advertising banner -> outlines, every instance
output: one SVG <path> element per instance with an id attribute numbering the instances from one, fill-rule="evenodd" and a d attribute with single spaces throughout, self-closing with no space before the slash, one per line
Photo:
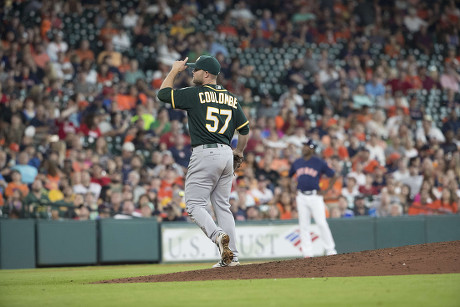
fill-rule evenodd
<path id="1" fill-rule="evenodd" d="M 295 224 L 288 224 L 276 225 L 271 224 L 269 225 L 248 225 L 236 227 L 237 239 L 237 247 L 240 253 L 239 260 L 252 259 L 298 258 L 302 256 L 300 248 L 300 239 L 299 226 Z M 184 227 L 175 228 L 162 227 L 162 262 L 169 262 L 213 261 L 220 259 L 216 245 L 210 241 L 198 227 L 192 227 L 184 224 Z M 324 248 L 319 239 L 319 231 L 317 225 L 312 225 L 311 232 L 314 255 L 319 256 L 324 255 Z"/>

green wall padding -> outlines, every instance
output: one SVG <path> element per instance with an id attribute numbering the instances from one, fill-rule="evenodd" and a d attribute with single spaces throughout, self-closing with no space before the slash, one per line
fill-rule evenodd
<path id="1" fill-rule="evenodd" d="M 398 247 L 407 245 L 422 244 L 426 242 L 425 233 L 425 218 L 422 216 L 401 216 L 403 217 L 383 218 L 378 218 L 375 220 L 376 224 L 376 248 Z"/>
<path id="2" fill-rule="evenodd" d="M 37 265 L 41 266 L 50 265 L 65 265 L 88 264 L 97 264 L 97 221 L 37 221 Z"/>
<path id="3" fill-rule="evenodd" d="M 99 259 L 101 263 L 114 262 L 160 262 L 160 238 L 159 225 L 155 219 L 109 220 L 100 220 L 100 257 Z"/>
<path id="4" fill-rule="evenodd" d="M 35 251 L 35 220 L 0 220 L 0 269 L 7 269 L 34 268 L 36 264 Z"/>
<path id="5" fill-rule="evenodd" d="M 375 218 L 369 217 L 354 217 L 356 218 L 334 219 L 329 219 L 328 222 L 336 244 L 336 249 L 338 253 L 345 253 L 362 251 L 375 249 L 374 222 Z"/>
<path id="6" fill-rule="evenodd" d="M 460 240 L 460 215 L 447 215 L 443 216 L 426 216 L 426 230 L 427 236 L 426 241 L 427 243 L 438 242 L 451 241 Z"/>

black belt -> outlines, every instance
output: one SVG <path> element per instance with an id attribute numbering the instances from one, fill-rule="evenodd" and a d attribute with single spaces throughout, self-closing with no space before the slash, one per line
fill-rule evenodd
<path id="1" fill-rule="evenodd" d="M 299 190 L 299 192 L 305 195 L 315 195 L 317 194 L 317 190 L 313 190 L 305 191 Z"/>
<path id="2" fill-rule="evenodd" d="M 194 149 L 200 147 L 204 148 L 202 149 L 211 148 L 218 148 L 219 146 L 224 147 L 224 146 L 228 146 L 230 145 L 219 144 L 215 143 L 213 144 L 206 144 L 193 146 Z"/>

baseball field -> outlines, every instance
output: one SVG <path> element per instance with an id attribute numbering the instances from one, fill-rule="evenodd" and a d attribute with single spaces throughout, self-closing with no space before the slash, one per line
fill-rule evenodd
<path id="1" fill-rule="evenodd" d="M 316 258 L 256 263 L 243 262 L 242 267 L 209 269 L 210 263 L 192 264 L 165 264 L 48 268 L 21 270 L 0 270 L 0 306 L 208 306 L 395 306 L 460 306 L 460 241 L 449 242 L 417 245 Z"/>

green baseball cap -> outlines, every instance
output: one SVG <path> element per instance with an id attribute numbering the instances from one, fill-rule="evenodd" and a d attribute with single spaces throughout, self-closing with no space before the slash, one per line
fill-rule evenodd
<path id="1" fill-rule="evenodd" d="M 206 55 L 202 55 L 197 59 L 195 63 L 187 63 L 186 65 L 191 68 L 201 69 L 202 70 L 207 71 L 212 74 L 217 76 L 220 72 L 220 68 L 221 68 L 220 64 L 217 59 L 211 56 Z"/>

